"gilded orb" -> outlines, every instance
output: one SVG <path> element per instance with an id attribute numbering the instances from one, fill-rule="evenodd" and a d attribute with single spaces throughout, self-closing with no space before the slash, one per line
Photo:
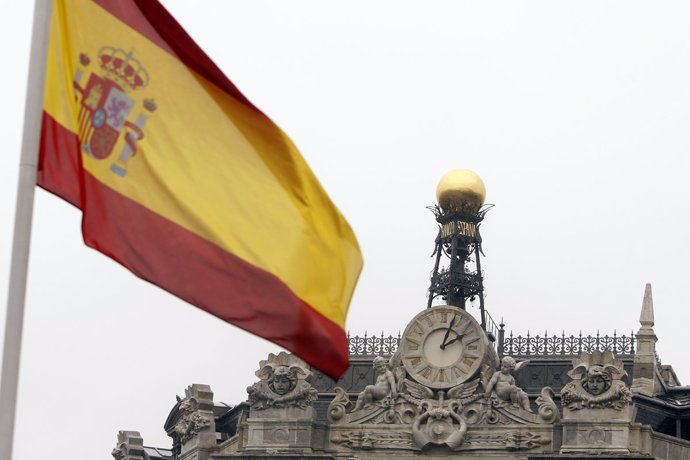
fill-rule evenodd
<path id="1" fill-rule="evenodd" d="M 452 212 L 462 212 L 476 214 L 483 204 L 486 196 L 485 186 L 481 178 L 475 172 L 465 169 L 457 169 L 449 172 L 442 177 L 438 184 L 436 193 L 438 204 L 445 213 Z"/>

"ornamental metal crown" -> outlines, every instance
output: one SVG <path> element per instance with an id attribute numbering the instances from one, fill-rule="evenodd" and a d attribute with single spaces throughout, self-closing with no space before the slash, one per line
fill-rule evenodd
<path id="1" fill-rule="evenodd" d="M 148 73 L 139 61 L 133 57 L 133 53 L 109 46 L 104 46 L 98 52 L 98 56 L 100 65 L 107 77 L 119 84 L 127 91 L 134 90 L 144 87 L 149 83 L 149 78 Z"/>

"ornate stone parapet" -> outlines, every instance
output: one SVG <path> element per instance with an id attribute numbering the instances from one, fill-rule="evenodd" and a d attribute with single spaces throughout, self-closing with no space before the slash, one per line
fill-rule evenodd
<path id="1" fill-rule="evenodd" d="M 180 403 L 179 409 L 181 416 L 175 428 L 181 447 L 180 459 L 189 458 L 195 458 L 195 452 L 197 452 L 196 458 L 201 459 L 207 457 L 216 445 L 215 423 L 213 412 L 213 393 L 208 385 L 200 384 L 192 384 L 185 389 L 185 397 Z"/>
<path id="2" fill-rule="evenodd" d="M 117 460 L 144 460 L 144 456 L 143 439 L 138 431 L 119 431 L 117 437 L 117 444 L 110 454 Z"/>

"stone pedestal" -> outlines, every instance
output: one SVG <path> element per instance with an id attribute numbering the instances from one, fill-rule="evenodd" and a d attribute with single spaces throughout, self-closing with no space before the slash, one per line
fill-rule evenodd
<path id="1" fill-rule="evenodd" d="M 315 449 L 323 449 L 324 439 L 324 429 L 315 423 L 315 413 L 313 407 L 302 408 L 294 407 L 274 408 L 262 410 L 252 410 L 246 424 L 247 429 L 245 450 L 252 451 L 277 451 L 288 449 L 293 453 L 296 449 L 308 453 Z"/>
<path id="2" fill-rule="evenodd" d="M 630 427 L 631 421 L 630 406 L 626 406 L 623 410 L 607 409 L 582 409 L 574 411 L 564 407 L 564 416 L 561 422 L 563 431 L 561 453 L 572 453 L 595 454 L 609 453 L 614 454 L 630 454 Z"/>
<path id="3" fill-rule="evenodd" d="M 603 423 L 600 421 L 582 421 L 562 420 L 563 435 L 563 439 L 560 453 L 576 453 L 593 454 L 610 453 L 627 454 L 630 452 L 628 447 L 629 443 L 629 422 L 609 422 Z"/>

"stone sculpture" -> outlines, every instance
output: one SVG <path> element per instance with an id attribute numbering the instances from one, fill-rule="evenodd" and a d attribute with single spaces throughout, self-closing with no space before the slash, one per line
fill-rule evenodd
<path id="1" fill-rule="evenodd" d="M 406 379 L 406 388 L 414 399 L 409 401 L 419 401 L 418 405 L 421 410 L 420 414 L 416 417 L 412 425 L 413 440 L 419 448 L 424 449 L 432 445 L 445 445 L 452 450 L 457 450 L 463 443 L 467 430 L 467 423 L 465 417 L 459 412 L 462 412 L 463 401 L 471 401 L 471 396 L 478 386 L 479 379 L 461 384 L 448 391 L 449 400 L 445 399 L 445 391 L 437 391 L 438 400 L 429 399 L 434 396 L 432 390 Z"/>
<path id="2" fill-rule="evenodd" d="M 400 397 L 404 386 L 405 371 L 401 364 L 399 351 L 388 360 L 382 357 L 375 357 L 372 364 L 376 374 L 376 379 L 374 385 L 367 385 L 364 390 L 360 393 L 354 406 L 350 401 L 346 391 L 339 387 L 335 387 L 336 396 L 329 406 L 328 417 L 331 422 L 346 423 L 352 422 L 357 423 L 411 423 L 410 409 L 403 407 L 408 403 Z M 405 417 L 401 417 L 404 412 Z"/>
<path id="3" fill-rule="evenodd" d="M 422 450 L 432 445 L 445 445 L 454 451 L 459 449 L 465 438 L 467 431 L 467 424 L 462 416 L 451 410 L 444 409 L 440 407 L 436 407 L 421 414 L 413 423 L 412 428 L 413 440 Z"/>
<path id="4" fill-rule="evenodd" d="M 573 380 L 565 385 L 561 391 L 561 397 L 562 405 L 571 411 L 583 409 L 612 409 L 620 411 L 626 408 L 631 401 L 631 393 L 625 382 L 627 375 L 620 360 L 616 359 L 611 352 L 595 352 L 591 354 L 585 353 L 573 360 L 573 369 L 567 373 Z"/>
<path id="5" fill-rule="evenodd" d="M 185 398 L 178 398 L 180 418 L 174 429 L 178 439 L 183 448 L 189 443 L 192 445 L 208 442 L 210 437 L 212 442 L 215 437 L 214 433 L 215 429 L 213 413 L 213 393 L 208 385 L 198 384 L 192 384 L 185 389 Z M 202 433 L 206 434 L 205 438 L 201 440 L 199 438 Z"/>
<path id="6" fill-rule="evenodd" d="M 317 398 L 318 392 L 311 384 L 312 373 L 304 362 L 295 356 L 282 351 L 279 355 L 270 354 L 267 360 L 260 361 L 260 369 L 254 374 L 262 380 L 247 388 L 249 402 L 252 410 L 263 410 L 269 408 L 297 407 L 303 409 L 309 407 Z"/>
<path id="7" fill-rule="evenodd" d="M 579 358 L 573 359 L 573 369 L 567 373 L 573 380 L 567 383 L 561 390 L 561 402 L 563 406 L 563 441 L 560 452 L 564 454 L 590 454 L 603 450 L 613 453 L 628 454 L 630 450 L 631 420 L 631 392 L 626 385 L 627 374 L 623 367 L 622 361 L 616 359 L 611 351 L 602 352 L 597 351 L 590 353 L 582 353 Z"/>
<path id="8" fill-rule="evenodd" d="M 529 401 L 529 397 L 523 390 L 516 386 L 515 378 L 512 374 L 518 371 L 530 361 L 524 361 L 517 363 L 513 357 L 505 356 L 501 361 L 501 365 L 500 370 L 494 372 L 486 387 L 485 394 L 485 398 L 490 398 L 493 392 L 500 401 L 509 402 L 516 408 L 521 408 L 527 411 L 532 412 Z"/>
<path id="9" fill-rule="evenodd" d="M 379 356 L 374 359 L 372 364 L 377 376 L 376 381 L 374 385 L 367 385 L 363 391 L 358 395 L 358 399 L 352 412 L 355 412 L 367 407 L 376 401 L 381 400 L 390 395 L 393 400 L 398 396 L 396 379 L 393 373 L 389 368 L 385 359 Z"/>
<path id="10" fill-rule="evenodd" d="M 175 428 L 175 432 L 177 433 L 181 443 L 185 443 L 200 433 L 205 428 L 211 426 L 211 419 L 200 414 L 199 415 L 197 404 L 193 401 L 189 399 L 185 399 L 180 402 L 180 411 L 182 416 Z"/>

